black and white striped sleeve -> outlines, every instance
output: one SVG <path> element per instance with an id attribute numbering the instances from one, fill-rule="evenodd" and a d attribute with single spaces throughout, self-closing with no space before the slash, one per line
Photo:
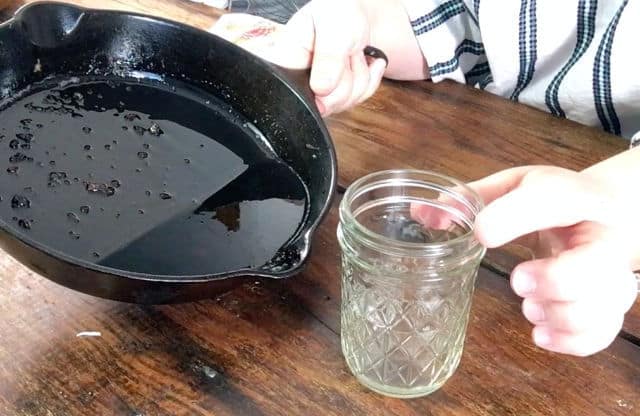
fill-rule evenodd
<path id="1" fill-rule="evenodd" d="M 634 0 L 432 0 L 403 0 L 415 34 L 430 69 L 433 82 L 449 79 L 479 87 L 507 98 L 534 106 L 560 117 L 566 117 L 588 125 L 599 126 L 610 133 L 630 137 L 640 129 L 640 78 L 637 74 L 637 42 L 640 37 L 640 1 Z"/>
<path id="2" fill-rule="evenodd" d="M 468 1 L 456 0 L 441 1 L 437 0 L 405 0 L 404 3 L 410 18 L 412 27 L 427 61 L 432 79 L 438 81 L 445 79 L 450 79 L 475 85 L 486 81 L 490 75 L 489 66 L 481 36 L 478 18 L 478 12 L 479 0 Z"/>

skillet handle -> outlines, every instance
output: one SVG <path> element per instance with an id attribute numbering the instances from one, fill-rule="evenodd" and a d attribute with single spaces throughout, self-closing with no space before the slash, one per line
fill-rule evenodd
<path id="1" fill-rule="evenodd" d="M 364 54 L 369 57 L 376 59 L 383 59 L 386 63 L 387 68 L 389 64 L 389 60 L 386 54 L 381 50 L 375 47 L 371 46 L 366 46 L 364 50 Z"/>
<path id="2" fill-rule="evenodd" d="M 309 84 L 310 76 L 310 69 L 293 69 L 278 67 L 282 73 L 284 73 L 294 86 L 303 96 L 306 102 L 314 108 L 315 108 L 315 95 L 311 89 Z M 363 51 L 364 55 L 376 59 L 383 59 L 388 67 L 389 64 L 389 60 L 386 54 L 381 50 L 372 46 L 366 46 Z"/>
<path id="3" fill-rule="evenodd" d="M 274 279 L 278 279 L 288 277 L 300 272 L 307 262 L 310 254 L 311 246 L 311 237 L 314 230 L 310 230 L 304 235 L 299 237 L 297 241 L 293 242 L 285 248 L 280 250 L 275 257 L 261 268 L 262 276 Z"/>

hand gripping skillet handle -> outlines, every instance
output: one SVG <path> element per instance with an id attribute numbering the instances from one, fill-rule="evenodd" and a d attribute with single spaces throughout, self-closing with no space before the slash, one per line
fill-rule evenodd
<path id="1" fill-rule="evenodd" d="M 285 74 L 290 81 L 294 84 L 296 88 L 301 94 L 310 107 L 315 109 L 315 95 L 311 89 L 309 84 L 310 78 L 310 70 L 308 69 L 301 70 L 278 67 L 281 72 Z M 366 46 L 363 51 L 364 55 L 374 59 L 381 59 L 385 61 L 387 66 L 389 65 L 389 60 L 386 54 L 380 49 L 370 46 Z"/>

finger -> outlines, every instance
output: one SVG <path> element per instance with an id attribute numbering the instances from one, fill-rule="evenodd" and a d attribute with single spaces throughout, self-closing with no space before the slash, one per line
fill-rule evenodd
<path id="1" fill-rule="evenodd" d="M 546 326 L 537 326 L 533 329 L 532 336 L 535 344 L 542 348 L 555 352 L 583 357 L 594 354 L 608 347 L 614 340 L 622 327 L 623 315 L 618 315 L 610 320 L 595 326 L 586 331 L 575 334 L 556 330 Z"/>
<path id="2" fill-rule="evenodd" d="M 615 299 L 620 308 L 620 312 L 626 311 L 632 304 L 636 294 L 634 290 L 635 280 L 633 273 L 627 269 L 627 265 L 619 256 L 613 244 L 601 243 L 586 245 L 564 251 L 554 257 L 534 260 L 522 263 L 515 268 L 511 277 L 511 285 L 515 293 L 523 297 L 544 301 L 572 302 L 587 299 Z"/>
<path id="3" fill-rule="evenodd" d="M 337 111 L 344 111 L 353 107 L 359 102 L 361 97 L 367 89 L 369 82 L 370 74 L 366 59 L 364 54 L 356 53 L 350 57 L 350 64 L 353 75 L 353 85 L 351 95 L 347 102 Z"/>
<path id="4" fill-rule="evenodd" d="M 353 74 L 349 65 L 348 65 L 335 89 L 327 96 L 317 96 L 316 98 L 325 111 L 320 114 L 326 116 L 341 110 L 349 100 L 351 96 L 353 87 Z"/>
<path id="5" fill-rule="evenodd" d="M 612 204 L 608 195 L 601 189 L 596 189 L 594 184 L 588 181 L 578 173 L 561 169 L 554 169 L 549 171 L 541 170 L 531 171 L 521 178 L 520 183 L 512 190 L 494 200 L 478 216 L 476 221 L 477 235 L 481 242 L 489 247 L 498 247 L 518 237 L 540 230 L 574 225 L 584 221 L 606 222 L 605 217 L 611 215 Z M 531 215 L 523 215 L 523 213 L 532 213 Z M 535 212 L 531 212 L 535 206 Z"/>
<path id="6" fill-rule="evenodd" d="M 380 85 L 384 76 L 387 66 L 386 60 L 381 59 L 376 59 L 369 67 L 369 82 L 365 91 L 359 99 L 358 103 L 362 103 L 372 97 Z"/>
<path id="7" fill-rule="evenodd" d="M 444 230 L 450 227 L 455 220 L 451 213 L 436 205 L 424 203 L 412 203 L 410 206 L 410 212 L 411 218 L 420 223 L 424 227 L 428 229 Z"/>
<path id="8" fill-rule="evenodd" d="M 574 334 L 579 333 L 600 324 L 616 319 L 616 317 L 624 313 L 617 303 L 615 299 L 594 299 L 590 301 L 568 302 L 539 302 L 530 298 L 523 300 L 522 310 L 525 317 L 533 324 L 549 327 L 555 331 L 561 331 Z"/>
<path id="9" fill-rule="evenodd" d="M 356 53 L 361 53 L 368 39 L 364 38 L 367 32 L 365 19 L 358 14 L 354 13 L 347 22 L 337 22 L 336 11 L 332 2 L 312 2 L 314 27 L 315 27 L 315 40 L 313 62 L 310 82 L 311 88 L 316 95 L 323 97 L 332 94 L 344 77 L 345 73 L 350 66 L 350 57 Z"/>
<path id="10" fill-rule="evenodd" d="M 468 183 L 468 186 L 475 190 L 480 196 L 486 205 L 490 204 L 496 199 L 510 192 L 518 186 L 527 173 L 536 169 L 545 168 L 541 166 L 522 166 L 508 169 L 498 172 L 479 180 Z"/>
<path id="11" fill-rule="evenodd" d="M 453 226 L 457 226 L 466 229 L 470 228 L 469 222 L 473 222 L 477 213 L 482 208 L 482 203 L 475 191 L 463 184 L 455 184 L 452 186 L 446 186 L 426 191 L 423 198 L 432 202 L 413 202 L 410 206 L 411 218 L 430 229 L 446 230 Z"/>
<path id="12" fill-rule="evenodd" d="M 452 186 L 437 187 L 429 190 L 423 190 L 424 193 L 422 197 L 432 202 L 427 203 L 413 202 L 410 207 L 411 217 L 426 226 L 438 229 L 446 229 L 454 224 L 460 224 L 467 221 L 472 222 L 482 205 L 482 203 L 475 192 L 464 184 L 454 185 Z M 463 226 L 468 229 L 468 224 Z"/>

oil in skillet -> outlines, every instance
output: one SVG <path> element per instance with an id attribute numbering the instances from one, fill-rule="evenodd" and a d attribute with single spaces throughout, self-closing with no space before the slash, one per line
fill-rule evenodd
<path id="1" fill-rule="evenodd" d="M 0 110 L 0 122 L 5 138 L 0 141 L 0 160 L 6 160 L 6 171 L 0 175 L 0 188 L 4 197 L 0 203 L 0 217 L 18 232 L 67 255 L 121 270 L 161 275 L 188 276 L 210 274 L 247 267 L 257 267 L 267 263 L 299 228 L 306 214 L 308 194 L 304 184 L 294 171 L 271 151 L 242 118 L 220 105 L 211 105 L 212 97 L 203 94 L 200 98 L 192 89 L 183 94 L 179 87 L 171 89 L 140 82 L 85 81 L 81 79 L 71 84 L 52 82 Z"/>

